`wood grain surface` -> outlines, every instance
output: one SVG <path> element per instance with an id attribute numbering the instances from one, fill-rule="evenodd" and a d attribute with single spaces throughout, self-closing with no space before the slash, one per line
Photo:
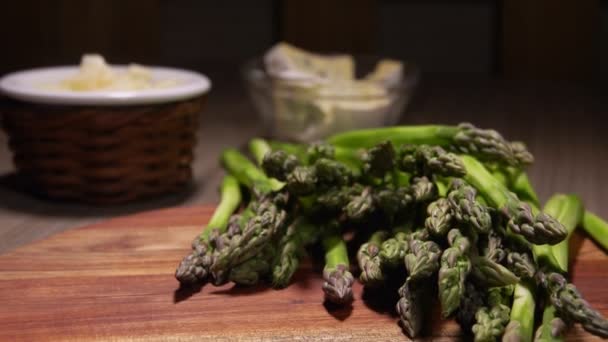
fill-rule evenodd
<path id="1" fill-rule="evenodd" d="M 219 287 L 205 286 L 199 291 L 180 291 L 173 276 L 176 265 L 189 250 L 190 241 L 200 230 L 212 212 L 212 207 L 196 206 L 155 211 L 114 219 L 87 227 L 66 232 L 0 255 L 0 341 L 383 341 L 406 340 L 396 322 L 392 303 L 386 301 L 387 296 L 363 295 L 361 284 L 355 284 L 355 301 L 351 307 L 342 309 L 323 305 L 320 274 L 310 262 L 305 262 L 295 277 L 295 282 L 285 290 L 273 290 L 263 286 L 249 288 L 226 285 Z M 604 314 L 608 314 L 608 288 L 604 285 L 608 275 L 608 257 L 582 234 L 575 234 L 570 247 L 577 252 L 572 264 L 574 282 L 592 304 Z M 458 326 L 452 322 L 442 322 L 437 318 L 426 328 L 428 340 L 461 340 Z M 596 340 L 577 327 L 568 335 L 568 340 Z"/>

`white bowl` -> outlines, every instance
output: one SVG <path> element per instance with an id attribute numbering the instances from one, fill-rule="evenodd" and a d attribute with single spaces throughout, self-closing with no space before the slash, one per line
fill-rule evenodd
<path id="1" fill-rule="evenodd" d="M 175 85 L 168 87 L 129 91 L 109 90 L 87 91 L 74 91 L 50 88 L 49 85 L 56 85 L 77 73 L 79 66 L 60 66 L 55 67 L 32 69 L 8 74 L 0 79 L 0 91 L 9 97 L 23 101 L 44 104 L 77 105 L 114 106 L 154 104 L 172 102 L 196 97 L 209 91 L 211 83 L 207 77 L 199 73 L 180 69 L 161 67 L 149 67 L 153 79 L 157 81 L 164 80 L 176 81 Z M 111 66 L 118 71 L 125 70 L 126 66 Z"/>

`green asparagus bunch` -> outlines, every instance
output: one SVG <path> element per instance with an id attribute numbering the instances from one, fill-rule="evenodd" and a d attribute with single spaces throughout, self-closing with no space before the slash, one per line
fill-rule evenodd
<path id="1" fill-rule="evenodd" d="M 455 126 L 435 125 L 381 128 L 342 133 L 313 144 L 296 144 L 253 139 L 248 145 L 255 164 L 237 150 L 229 149 L 222 153 L 221 162 L 227 173 L 221 188 L 221 201 L 205 231 L 193 241 L 191 250 L 178 266 L 175 276 L 184 286 L 208 281 L 216 286 L 230 281 L 245 286 L 266 282 L 277 289 L 288 286 L 309 246 L 318 244 L 324 249 L 323 290 L 325 301 L 346 306 L 354 300 L 353 286 L 355 269 L 359 269 L 359 279 L 365 286 L 387 288 L 398 279 L 402 282 L 396 306 L 400 324 L 410 337 L 420 336 L 430 298 L 437 294 L 443 317 L 454 317 L 465 332 L 471 333 L 476 341 L 532 341 L 558 341 L 569 325 L 579 323 L 589 332 L 604 337 L 608 336 L 608 321 L 590 306 L 563 274 L 568 271 L 568 238 L 579 224 L 604 247 L 608 246 L 608 223 L 583 208 L 580 198 L 570 195 L 555 195 L 541 210 L 538 198 L 523 167 L 534 160 L 522 143 L 507 141 L 497 131 L 480 129 L 468 124 Z M 542 312 L 542 321 L 535 334 L 536 312 Z M 356 257 L 356 265 L 350 265 L 349 246 Z"/>

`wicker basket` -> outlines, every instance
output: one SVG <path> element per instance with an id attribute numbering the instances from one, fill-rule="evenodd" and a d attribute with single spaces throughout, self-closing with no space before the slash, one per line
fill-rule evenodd
<path id="1" fill-rule="evenodd" d="M 49 106 L 19 103 L 12 103 L 2 110 L 2 123 L 9 137 L 9 145 L 14 154 L 14 163 L 20 175 L 37 193 L 51 198 L 73 200 L 101 204 L 120 203 L 170 192 L 177 191 L 192 180 L 191 165 L 199 116 L 205 95 L 196 99 L 159 105 L 120 107 L 81 107 Z"/>

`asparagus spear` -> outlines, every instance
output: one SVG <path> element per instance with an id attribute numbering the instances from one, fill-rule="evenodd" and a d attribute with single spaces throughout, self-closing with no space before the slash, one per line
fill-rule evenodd
<path id="1" fill-rule="evenodd" d="M 266 276 L 270 271 L 271 267 L 270 263 L 276 251 L 272 244 L 266 244 L 259 254 L 230 269 L 228 280 L 229 280 L 237 284 L 250 286 L 258 283 L 262 277 Z"/>
<path id="2" fill-rule="evenodd" d="M 524 279 L 529 279 L 533 278 L 536 273 L 537 269 L 536 263 L 534 262 L 533 257 L 529 253 L 523 252 L 510 251 L 507 255 L 506 259 L 508 268 L 517 276 Z"/>
<path id="3" fill-rule="evenodd" d="M 369 286 L 377 285 L 383 281 L 384 277 L 382 270 L 382 258 L 380 255 L 381 244 L 387 238 L 388 232 L 380 230 L 373 233 L 367 242 L 361 245 L 357 253 L 357 259 L 360 270 L 361 268 L 360 280 L 364 285 Z"/>
<path id="4" fill-rule="evenodd" d="M 462 177 L 465 173 L 465 169 L 457 155 L 447 152 L 440 146 L 418 145 L 406 145 L 401 147 L 400 152 L 400 168 L 404 171 L 416 175 L 427 175 L 425 176 L 435 175 L 449 177 Z"/>
<path id="5" fill-rule="evenodd" d="M 315 191 L 319 190 L 318 187 L 333 187 L 347 185 L 353 178 L 352 172 L 343 164 L 334 160 L 322 157 L 317 157 L 311 165 L 301 165 L 296 157 L 280 150 L 265 154 L 262 163 L 262 167 L 268 175 L 286 183 L 288 190 L 296 195 L 308 195 Z"/>
<path id="6" fill-rule="evenodd" d="M 476 199 L 477 191 L 460 179 L 454 179 L 451 186 L 451 190 L 448 194 L 447 198 L 451 206 L 454 217 L 460 222 L 470 226 L 480 233 L 488 233 L 491 227 L 492 223 L 490 214 L 487 208 L 479 203 Z"/>
<path id="7" fill-rule="evenodd" d="M 465 292 L 463 293 L 463 297 L 460 302 L 460 306 L 456 314 L 456 320 L 464 331 L 472 330 L 472 327 L 476 321 L 475 317 L 477 312 L 484 306 L 483 297 L 484 299 L 484 293 L 468 280 L 465 284 Z"/>
<path id="8" fill-rule="evenodd" d="M 382 141 L 364 152 L 362 156 L 363 166 L 363 172 L 373 177 L 382 178 L 389 172 L 394 170 L 395 165 L 396 153 L 392 143 L 389 141 Z"/>
<path id="9" fill-rule="evenodd" d="M 316 231 L 315 227 L 304 219 L 296 219 L 287 229 L 285 234 L 281 239 L 278 245 L 278 250 L 272 264 L 272 283 L 275 288 L 281 288 L 286 287 L 297 269 L 299 265 L 300 255 L 304 246 L 314 240 Z"/>
<path id="10" fill-rule="evenodd" d="M 507 268 L 485 257 L 479 256 L 471 256 L 472 265 L 471 274 L 478 283 L 487 287 L 498 287 L 516 284 L 520 279 Z"/>
<path id="11" fill-rule="evenodd" d="M 265 173 L 270 177 L 272 177 L 284 182 L 287 180 L 287 176 L 295 169 L 295 167 L 300 165 L 300 163 L 296 157 L 287 153 L 283 151 L 279 150 L 264 154 L 260 164 Z"/>
<path id="12" fill-rule="evenodd" d="M 599 217 L 591 212 L 585 211 L 583 218 L 582 226 L 587 233 L 598 243 L 606 250 L 608 250 L 608 222 L 603 220 Z"/>
<path id="13" fill-rule="evenodd" d="M 508 287 L 492 288 L 488 290 L 488 304 L 478 309 L 475 315 L 476 322 L 472 329 L 475 342 L 493 342 L 503 335 L 505 328 L 509 322 L 510 307 L 508 305 L 513 292 L 513 287 L 507 286 Z"/>
<path id="14" fill-rule="evenodd" d="M 434 145 L 453 148 L 459 152 L 474 155 L 485 161 L 496 161 L 506 164 L 516 166 L 530 164 L 533 160 L 532 155 L 526 150 L 524 145 L 519 143 L 515 144 L 509 143 L 497 131 L 479 129 L 470 124 L 461 124 L 457 126 L 428 125 L 424 126 L 404 126 L 358 130 L 342 133 L 329 137 L 327 141 L 336 146 L 354 148 L 368 148 L 388 139 L 394 144 L 399 145 L 411 144 L 418 145 Z"/>
<path id="15" fill-rule="evenodd" d="M 568 272 L 568 241 L 571 234 L 582 219 L 584 210 L 581 200 L 577 196 L 557 194 L 551 197 L 544 207 L 545 212 L 555 217 L 565 226 L 568 231 L 568 237 L 560 243 L 554 246 L 546 247 L 551 254 L 550 258 L 540 259 L 544 262 L 548 262 L 547 266 L 559 272 Z M 537 330 L 535 338 L 536 341 L 562 341 L 561 336 L 567 326 L 561 318 L 556 315 L 556 309 L 549 299 L 543 311 L 543 316 L 542 323 Z"/>
<path id="16" fill-rule="evenodd" d="M 317 158 L 313 164 L 316 176 L 318 181 L 318 185 L 323 187 L 342 186 L 349 184 L 354 178 L 353 173 L 342 163 L 326 158 Z"/>
<path id="17" fill-rule="evenodd" d="M 223 232 L 226 230 L 230 217 L 240 204 L 242 200 L 238 182 L 234 177 L 227 175 L 223 178 L 220 190 L 220 202 L 207 225 L 206 229 L 193 241 L 192 248 L 192 252 L 182 260 L 176 271 L 175 276 L 178 281 L 183 284 L 192 284 L 202 281 L 207 277 L 208 271 L 208 262 L 205 262 L 213 248 L 209 244 L 209 238 L 212 231 Z"/>
<path id="18" fill-rule="evenodd" d="M 395 189 L 391 188 L 386 188 L 372 193 L 374 206 L 381 210 L 389 221 L 392 222 L 397 219 L 411 213 L 411 206 L 414 202 L 414 197 L 410 188 L 404 187 L 399 187 Z"/>
<path id="19" fill-rule="evenodd" d="M 351 198 L 351 199 L 345 207 L 344 210 L 348 218 L 355 220 L 360 220 L 370 213 L 374 210 L 374 202 L 371 187 L 364 187 L 361 193 Z"/>
<path id="20" fill-rule="evenodd" d="M 398 291 L 400 298 L 396 306 L 397 313 L 399 314 L 399 321 L 406 334 L 412 339 L 418 337 L 423 325 L 425 312 L 424 301 L 429 294 L 429 290 L 422 282 L 406 281 L 402 287 Z"/>
<path id="21" fill-rule="evenodd" d="M 358 184 L 353 184 L 352 186 L 336 187 L 330 188 L 323 193 L 320 194 L 315 197 L 316 202 L 320 207 L 326 211 L 335 212 L 341 212 L 354 197 L 359 195 L 363 192 L 364 188 Z"/>
<path id="22" fill-rule="evenodd" d="M 534 325 L 534 312 L 535 308 L 534 289 L 533 285 L 526 280 L 515 285 L 514 292 L 514 297 L 510 314 L 510 320 L 505 329 L 502 339 L 503 342 L 527 342 L 532 341 Z"/>
<path id="23" fill-rule="evenodd" d="M 434 200 L 437 195 L 437 190 L 435 187 L 434 183 L 430 181 L 427 177 L 424 176 L 420 177 L 416 177 L 411 180 L 410 192 L 413 198 L 416 202 L 422 203 Z"/>
<path id="24" fill-rule="evenodd" d="M 506 257 L 507 253 L 503 248 L 503 244 L 502 237 L 498 233 L 494 231 L 490 231 L 487 237 L 488 241 L 487 246 L 484 252 L 484 256 L 489 259 L 497 263 L 501 263 Z"/>
<path id="25" fill-rule="evenodd" d="M 221 249 L 217 254 L 210 268 L 211 272 L 215 278 L 222 278 L 221 275 L 229 272 L 231 268 L 242 263 L 258 254 L 264 247 L 284 226 L 287 214 L 274 203 L 272 198 L 265 198 L 259 205 L 254 216 L 249 221 L 243 230 L 241 235 L 237 237 L 233 237 L 228 245 Z"/>
<path id="26" fill-rule="evenodd" d="M 400 298 L 396 307 L 402 326 L 408 335 L 413 338 L 419 334 L 422 327 L 424 311 L 423 304 L 423 300 L 427 294 L 429 288 L 423 283 L 429 278 L 439 269 L 439 262 L 441 250 L 437 244 L 432 241 L 425 241 L 427 237 L 426 231 L 418 231 L 409 235 L 409 248 L 404 259 L 406 268 L 409 274 L 404 284 L 399 290 Z"/>
<path id="27" fill-rule="evenodd" d="M 407 235 L 408 228 L 405 226 L 399 226 L 393 230 L 393 236 L 383 242 L 380 248 L 379 254 L 382 264 L 388 267 L 395 267 L 402 263 L 403 263 L 404 258 L 409 249 L 408 234 Z"/>
<path id="28" fill-rule="evenodd" d="M 353 299 L 352 285 L 354 281 L 354 277 L 349 270 L 349 262 L 346 244 L 342 238 L 338 233 L 332 233 L 327 235 L 323 239 L 323 244 L 325 251 L 325 266 L 323 272 L 323 277 L 325 281 L 323 285 L 323 289 L 326 300 L 338 304 L 349 304 Z"/>
<path id="29" fill-rule="evenodd" d="M 458 229 L 452 229 L 448 234 L 448 241 L 451 247 L 446 249 L 441 256 L 441 266 L 439 270 L 438 277 L 439 298 L 441 304 L 443 317 L 449 317 L 459 306 L 465 290 L 465 281 L 471 269 L 471 262 L 468 256 L 470 245 L 469 239 L 463 235 Z"/>
<path id="30" fill-rule="evenodd" d="M 452 224 L 453 213 L 452 208 L 448 199 L 441 197 L 427 206 L 427 217 L 425 221 L 425 227 L 431 235 L 438 237 L 442 237 L 446 235 Z"/>
<path id="31" fill-rule="evenodd" d="M 320 159 L 335 159 L 335 148 L 331 145 L 324 142 L 317 142 L 309 145 L 306 150 L 307 160 L 309 164 L 311 164 Z"/>
<path id="32" fill-rule="evenodd" d="M 581 295 L 573 284 L 568 283 L 564 276 L 558 273 L 547 273 L 539 272 L 537 275 L 537 282 L 549 293 L 549 299 L 559 315 L 569 321 L 579 323 L 583 326 L 584 329 L 594 334 L 605 338 L 608 337 L 608 320 L 592 308 L 588 302 L 583 299 Z"/>
<path id="33" fill-rule="evenodd" d="M 528 241 L 538 244 L 556 244 L 565 239 L 567 232 L 563 225 L 552 217 L 542 212 L 534 216 L 529 205 L 520 201 L 517 196 L 507 190 L 505 186 L 495 179 L 481 163 L 471 156 L 463 155 L 461 158 L 467 171 L 465 180 L 476 188 L 480 194 L 487 200 L 489 204 L 500 211 L 508 220 L 508 226 L 511 231 L 517 234 L 524 236 Z"/>

